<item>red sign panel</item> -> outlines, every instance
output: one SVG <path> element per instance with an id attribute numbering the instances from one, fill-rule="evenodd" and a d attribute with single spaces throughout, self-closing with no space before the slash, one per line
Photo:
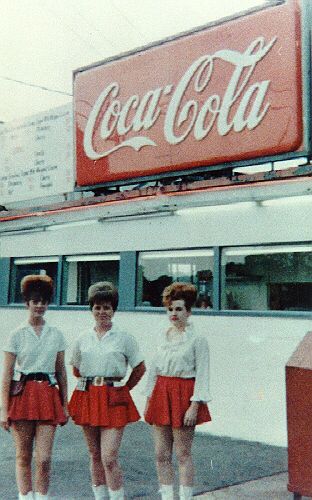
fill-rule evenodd
<path id="1" fill-rule="evenodd" d="M 81 70 L 75 74 L 74 85 L 77 167 L 77 181 L 80 186 L 160 174 L 169 171 L 186 170 L 190 168 L 283 153 L 300 149 L 302 144 L 302 105 L 300 16 L 294 0 L 284 4 L 271 7 L 136 53 L 125 57 Z"/>

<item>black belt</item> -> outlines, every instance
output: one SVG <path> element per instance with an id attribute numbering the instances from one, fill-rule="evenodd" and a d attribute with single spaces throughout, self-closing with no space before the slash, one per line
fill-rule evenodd
<path id="1" fill-rule="evenodd" d="M 26 374 L 26 380 L 41 381 L 50 381 L 50 379 L 49 374 L 41 372 L 35 372 L 37 373 L 32 373 Z"/>

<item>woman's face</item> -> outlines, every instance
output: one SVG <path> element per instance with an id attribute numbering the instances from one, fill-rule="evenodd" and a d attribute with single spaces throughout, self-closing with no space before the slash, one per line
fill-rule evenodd
<path id="1" fill-rule="evenodd" d="M 170 321 L 176 328 L 184 328 L 186 325 L 191 312 L 186 309 L 184 300 L 173 300 L 167 309 L 167 313 Z"/>
<path id="2" fill-rule="evenodd" d="M 114 312 L 112 305 L 110 302 L 103 301 L 103 302 L 98 303 L 94 303 L 94 304 L 91 311 L 96 323 L 103 326 L 110 325 Z"/>
<path id="3" fill-rule="evenodd" d="M 42 318 L 48 308 L 49 302 L 41 297 L 37 295 L 33 295 L 27 303 L 26 301 L 26 306 L 32 318 L 37 319 Z"/>

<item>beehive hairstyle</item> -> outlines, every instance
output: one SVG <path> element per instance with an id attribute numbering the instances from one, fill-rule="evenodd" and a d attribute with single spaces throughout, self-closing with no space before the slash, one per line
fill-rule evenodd
<path id="1" fill-rule="evenodd" d="M 33 297 L 39 298 L 50 303 L 53 295 L 53 281 L 51 277 L 46 275 L 26 275 L 21 281 L 21 293 L 23 298 L 25 302 L 29 302 Z"/>
<path id="2" fill-rule="evenodd" d="M 196 300 L 197 296 L 197 290 L 195 286 L 190 283 L 175 282 L 165 288 L 162 294 L 162 301 L 164 306 L 167 307 L 175 300 L 184 300 L 186 309 L 189 311 L 194 304 Z"/>
<path id="3" fill-rule="evenodd" d="M 110 282 L 102 281 L 104 282 L 99 282 L 94 284 L 89 287 L 88 292 L 88 300 L 91 311 L 95 303 L 110 302 L 115 312 L 118 306 L 119 297 L 117 288 Z"/>

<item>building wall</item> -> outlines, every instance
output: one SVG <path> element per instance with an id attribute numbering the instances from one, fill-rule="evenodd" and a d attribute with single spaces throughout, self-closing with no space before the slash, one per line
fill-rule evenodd
<path id="1" fill-rule="evenodd" d="M 210 368 L 212 400 L 210 406 L 213 422 L 197 428 L 199 432 L 207 432 L 217 435 L 259 441 L 282 446 L 287 446 L 285 387 L 285 364 L 302 338 L 311 327 L 311 320 L 249 317 L 194 316 L 193 321 L 197 330 L 208 338 L 210 350 Z M 165 315 L 135 312 L 127 313 L 117 312 L 115 318 L 116 324 L 134 335 L 138 341 L 148 364 L 157 345 L 157 339 L 166 323 Z M 89 311 L 48 311 L 46 320 L 62 329 L 68 342 L 68 348 L 66 358 L 68 363 L 73 343 L 79 332 L 92 327 L 92 317 Z M 1 337 L 6 336 L 9 330 L 26 319 L 25 310 L 0 309 L 1 324 L 8 327 L 1 329 Z M 145 398 L 141 392 L 144 388 L 144 378 L 134 392 L 134 396 L 139 408 L 143 413 Z M 75 382 L 68 365 L 70 393 Z"/>
<path id="2" fill-rule="evenodd" d="M 244 245 L 277 242 L 284 242 L 307 241 L 311 240 L 311 229 L 312 203 L 309 201 L 294 203 L 285 199 L 279 204 L 265 205 L 250 203 L 206 207 L 205 212 L 187 212 L 170 216 L 139 219 L 102 222 L 71 227 L 49 231 L 31 232 L 27 234 L 0 237 L 0 257 L 81 253 L 88 252 L 103 252 L 193 247 L 221 245 Z M 102 216 L 99 210 L 98 217 Z"/>
<path id="3" fill-rule="evenodd" d="M 285 391 L 285 364 L 300 341 L 310 328 L 310 315 L 267 317 L 256 312 L 249 314 L 214 311 L 210 313 L 194 315 L 193 320 L 197 329 L 207 337 L 211 353 L 211 385 L 213 400 L 210 405 L 213 419 L 213 423 L 202 426 L 197 430 L 239 438 L 260 441 L 278 445 L 287 445 Z M 289 243 L 311 241 L 311 228 L 312 204 L 308 201 L 295 203 L 285 200 L 275 205 L 244 204 L 210 208 L 195 215 L 187 212 L 171 216 L 92 224 L 55 230 L 5 236 L 0 237 L 0 257 L 77 254 L 82 253 L 180 248 L 262 244 L 278 242 Z M 116 322 L 135 336 L 139 342 L 148 362 L 155 349 L 164 313 L 133 310 L 133 312 L 119 312 L 116 316 Z M 62 329 L 68 340 L 68 353 L 79 331 L 92 326 L 92 318 L 87 310 L 59 310 L 48 311 L 48 320 Z M 25 311 L 21 308 L 2 307 L 0 311 L 0 342 L 11 329 L 25 319 Z M 134 393 L 141 412 L 144 405 L 144 400 L 139 387 Z M 70 376 L 70 389 L 74 384 L 74 379 Z M 260 289 L 259 302 L 263 294 Z"/>

